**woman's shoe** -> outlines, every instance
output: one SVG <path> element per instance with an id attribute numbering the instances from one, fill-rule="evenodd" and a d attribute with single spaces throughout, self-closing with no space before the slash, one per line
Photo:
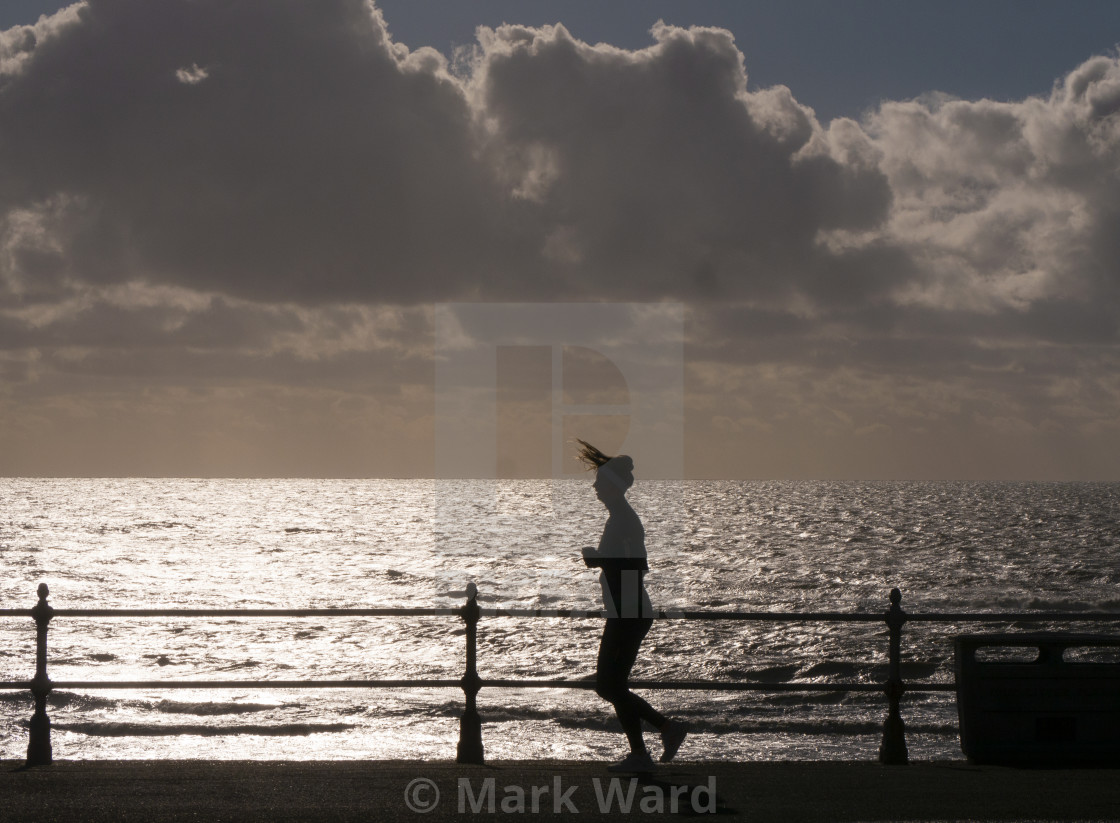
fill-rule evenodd
<path id="1" fill-rule="evenodd" d="M 689 731 L 689 725 L 686 721 L 667 720 L 661 731 L 661 738 L 664 750 L 660 758 L 660 762 L 670 762 L 674 757 Z"/>

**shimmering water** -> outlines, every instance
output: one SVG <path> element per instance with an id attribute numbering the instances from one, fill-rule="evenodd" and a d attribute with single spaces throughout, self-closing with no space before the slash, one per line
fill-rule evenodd
<path id="1" fill-rule="evenodd" d="M 478 584 L 483 605 L 598 609 L 597 573 L 583 568 L 578 549 L 596 542 L 606 514 L 584 481 L 49 480 L 0 480 L 0 608 L 28 608 L 38 582 L 48 582 L 54 607 L 272 607 L 459 606 L 468 581 Z M 796 483 L 691 481 L 638 483 L 630 498 L 646 524 L 654 605 L 662 609 L 883 611 L 890 588 L 899 586 L 908 610 L 1120 609 L 1120 484 Z M 275 690 L 245 689 L 57 692 L 50 707 L 56 758 L 453 758 L 462 696 L 458 690 Z M 57 620 L 50 627 L 50 675 L 54 680 L 457 678 L 463 673 L 463 629 L 454 618 Z M 661 620 L 647 638 L 635 677 L 783 682 L 883 680 L 887 632 L 882 624 L 705 623 Z M 885 706 L 880 694 L 656 692 L 646 695 L 667 713 L 688 718 L 696 728 L 681 758 L 874 758 Z M 487 757 L 612 758 L 622 753 L 623 740 L 608 706 L 583 690 L 483 690 L 480 700 Z M 582 677 L 592 674 L 600 624 L 593 620 L 489 618 L 480 627 L 479 665 L 483 677 Z M 908 694 L 903 703 L 912 757 L 960 757 L 953 696 Z M 903 641 L 907 678 L 952 681 L 950 637 L 968 627 L 909 624 Z M 34 625 L 22 618 L 0 620 L 0 680 L 29 680 L 34 666 Z M 0 692 L 0 757 L 23 757 L 31 706 L 27 692 Z"/>

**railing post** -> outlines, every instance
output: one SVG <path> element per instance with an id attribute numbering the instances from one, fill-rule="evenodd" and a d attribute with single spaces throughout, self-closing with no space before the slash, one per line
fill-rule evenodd
<path id="1" fill-rule="evenodd" d="M 27 766 L 50 765 L 53 760 L 50 732 L 50 721 L 46 711 L 46 702 L 52 687 L 51 682 L 47 674 L 47 637 L 48 625 L 53 615 L 53 609 L 47 602 L 50 588 L 44 583 L 40 583 L 37 590 L 38 602 L 31 612 L 36 624 L 36 671 L 31 683 L 31 689 L 35 702 L 35 710 L 30 722 L 29 744 L 27 751 Z"/>
<path id="2" fill-rule="evenodd" d="M 477 671 L 477 627 L 480 616 L 480 611 L 477 601 L 477 586 L 473 583 L 469 583 L 466 591 L 468 600 L 459 613 L 466 625 L 466 670 L 461 682 L 465 697 L 465 707 L 460 723 L 460 737 L 458 745 L 456 762 L 460 763 L 473 764 L 484 764 L 484 757 L 481 730 L 481 720 L 477 709 L 476 698 L 481 686 L 481 680 Z"/>
<path id="3" fill-rule="evenodd" d="M 889 632 L 889 668 L 885 691 L 889 703 L 888 712 L 883 729 L 883 737 L 879 753 L 880 763 L 891 765 L 904 765 L 908 763 L 908 753 L 905 737 L 905 731 L 899 708 L 899 701 L 905 691 L 905 687 L 901 677 L 900 660 L 901 629 L 906 621 L 906 613 L 900 608 L 901 592 L 897 587 L 890 591 L 890 607 L 885 616 Z"/>

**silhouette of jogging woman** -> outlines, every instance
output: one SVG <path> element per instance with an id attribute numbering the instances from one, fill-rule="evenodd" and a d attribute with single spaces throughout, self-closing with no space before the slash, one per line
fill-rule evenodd
<path id="1" fill-rule="evenodd" d="M 633 483 L 633 460 L 625 455 L 609 457 L 584 440 L 577 440 L 580 446 L 578 458 L 596 472 L 594 487 L 597 497 L 608 509 L 608 518 L 598 547 L 583 548 L 583 559 L 588 567 L 601 569 L 600 580 L 607 617 L 599 649 L 596 672 L 596 693 L 613 705 L 630 746 L 630 754 L 621 762 L 608 767 L 612 771 L 651 771 L 654 765 L 642 735 L 641 720 L 646 720 L 660 731 L 663 749 L 660 761 L 667 762 L 673 758 L 688 732 L 688 723 L 667 718 L 628 689 L 628 679 L 642 642 L 651 627 L 653 610 L 642 580 L 648 568 L 642 523 L 624 496 Z"/>

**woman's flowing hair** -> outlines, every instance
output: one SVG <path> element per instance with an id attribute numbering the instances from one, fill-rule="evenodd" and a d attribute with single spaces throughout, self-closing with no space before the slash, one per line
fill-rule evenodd
<path id="1" fill-rule="evenodd" d="M 623 490 L 629 489 L 634 482 L 633 470 L 634 466 L 633 459 L 626 455 L 611 456 L 607 455 L 586 441 L 577 438 L 576 442 L 580 445 L 577 455 L 578 459 L 586 465 L 587 470 L 598 470 L 604 467 L 621 481 Z"/>
<path id="2" fill-rule="evenodd" d="M 577 438 L 576 441 L 580 447 L 576 454 L 579 461 L 585 464 L 587 470 L 597 469 L 605 464 L 613 458 L 603 453 L 596 447 L 586 441 Z"/>

